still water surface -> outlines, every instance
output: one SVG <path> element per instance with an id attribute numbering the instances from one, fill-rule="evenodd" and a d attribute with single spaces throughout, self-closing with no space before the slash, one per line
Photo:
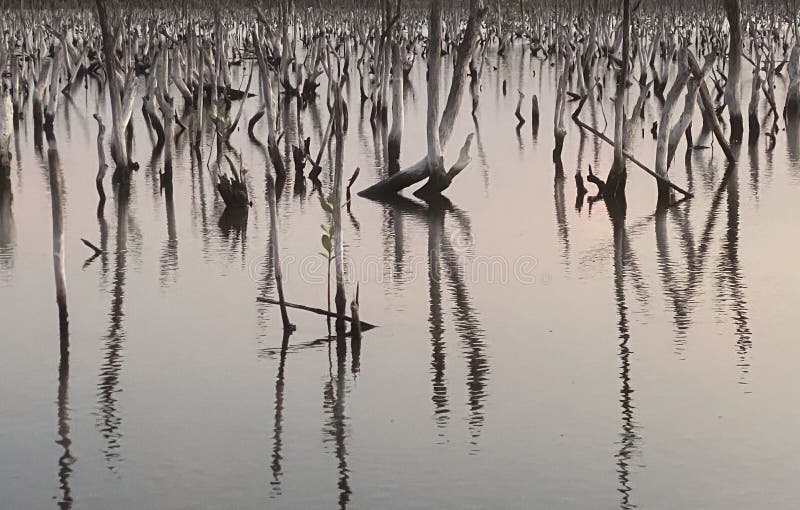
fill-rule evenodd
<path id="1" fill-rule="evenodd" d="M 51 202 L 46 143 L 37 151 L 29 120 L 22 120 L 15 141 L 11 191 L 0 203 L 0 508 L 354 508 L 796 508 L 800 495 L 800 409 L 798 402 L 800 346 L 794 313 L 800 296 L 797 260 L 796 196 L 800 188 L 800 127 L 779 132 L 776 148 L 768 152 L 765 140 L 737 148 L 739 164 L 728 168 L 719 146 L 684 156 L 682 141 L 670 174 L 697 197 L 658 214 L 653 179 L 629 165 L 627 219 L 613 223 L 602 201 L 577 207 L 573 173 L 590 165 L 605 176 L 613 152 L 568 121 L 562 178 L 551 163 L 553 99 L 557 70 L 516 50 L 503 60 L 490 51 L 475 123 L 467 96 L 447 156 L 452 162 L 465 136 L 474 131 L 473 162 L 446 193 L 452 202 L 429 206 L 411 197 L 383 203 L 356 197 L 343 225 L 349 278 L 360 282 L 361 317 L 381 327 L 365 333 L 360 352 L 337 353 L 321 317 L 290 309 L 297 331 L 283 352 L 279 309 L 255 299 L 276 296 L 269 252 L 269 217 L 265 201 L 264 153 L 239 130 L 231 141 L 244 160 L 254 204 L 246 221 L 225 216 L 208 167 L 210 135 L 200 165 L 191 156 L 186 135 L 178 141 L 173 200 L 159 192 L 160 159 L 151 160 L 152 139 L 137 109 L 134 128 L 135 157 L 141 164 L 127 201 L 112 192 L 101 218 L 95 213 L 95 111 L 110 119 L 108 103 L 94 84 L 77 88 L 58 110 L 55 135 L 63 176 L 69 355 L 61 356 L 53 272 Z M 285 291 L 290 301 L 325 308 L 325 270 L 319 237 L 326 217 L 310 182 L 298 187 L 291 173 L 278 200 Z M 345 153 L 346 178 L 359 166 L 358 190 L 385 175 L 385 129 L 372 130 L 355 78 L 346 91 L 350 112 Z M 409 165 L 425 153 L 425 68 L 421 60 L 406 86 L 406 121 L 401 162 Z M 537 133 L 529 123 L 515 130 L 516 88 L 530 95 L 538 94 L 543 116 Z M 653 98 L 632 143 L 639 158 L 651 165 L 656 149 L 648 130 L 661 108 Z M 316 153 L 328 119 L 324 96 L 303 112 L 304 131 Z M 614 105 L 606 98 L 585 108 L 582 118 L 602 128 Z M 297 140 L 293 103 L 281 107 L 290 120 L 282 148 Z M 330 152 L 323 154 L 323 194 L 330 189 Z M 91 262 L 82 236 L 106 250 Z M 245 105 L 245 120 L 258 108 L 254 98 Z M 786 84 L 778 78 L 778 104 Z"/>

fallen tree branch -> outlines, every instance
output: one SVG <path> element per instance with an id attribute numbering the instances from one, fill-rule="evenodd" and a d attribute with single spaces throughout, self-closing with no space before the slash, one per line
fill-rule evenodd
<path id="1" fill-rule="evenodd" d="M 666 184 L 686 197 L 692 198 L 694 195 L 671 182 L 671 181 L 660 176 L 638 160 L 627 150 L 622 150 L 625 157 L 657 180 Z M 613 147 L 615 146 L 614 142 L 601 132 L 585 123 L 579 119 L 580 113 L 588 97 L 588 95 L 581 100 L 578 107 L 572 115 L 572 119 L 581 129 L 585 129 L 593 134 Z"/>
<path id="2" fill-rule="evenodd" d="M 328 317 L 335 318 L 340 317 L 334 312 L 330 312 L 324 309 L 286 302 L 283 303 L 286 307 L 298 309 L 314 313 Z M 256 297 L 257 301 L 272 304 L 280 304 L 280 301 L 274 299 L 261 297 Z M 360 322 L 362 331 L 376 328 L 377 326 L 361 320 Z M 352 322 L 352 318 L 345 315 L 341 317 L 348 322 Z"/>

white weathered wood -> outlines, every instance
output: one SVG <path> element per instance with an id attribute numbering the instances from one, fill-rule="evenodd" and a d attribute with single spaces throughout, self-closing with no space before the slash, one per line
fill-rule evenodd
<path id="1" fill-rule="evenodd" d="M 671 122 L 675 107 L 685 87 L 690 75 L 690 71 L 687 60 L 687 54 L 685 49 L 681 49 L 678 54 L 678 69 L 676 77 L 670 89 L 663 107 L 658 129 L 655 165 L 655 172 L 660 176 L 666 178 L 668 172 L 667 155 Z"/>
<path id="2" fill-rule="evenodd" d="M 714 53 L 706 56 L 705 62 L 701 71 L 702 77 L 693 76 L 688 80 L 687 87 L 687 92 L 685 96 L 684 109 L 679 119 L 671 129 L 669 134 L 668 143 L 667 166 L 668 168 L 670 165 L 679 142 L 692 121 L 700 87 L 701 82 L 714 64 L 715 57 Z"/>
<path id="3" fill-rule="evenodd" d="M 742 140 L 743 122 L 741 106 L 740 81 L 741 77 L 742 55 L 741 0 L 724 0 L 723 2 L 729 25 L 729 34 L 728 77 L 724 94 L 729 113 L 731 129 L 731 139 L 735 142 Z"/>
<path id="4" fill-rule="evenodd" d="M 98 124 L 97 146 L 98 160 L 98 171 L 95 179 L 96 187 L 99 197 L 100 205 L 104 204 L 106 199 L 103 182 L 108 166 L 106 162 L 106 158 L 104 146 L 104 137 L 106 129 L 101 116 L 96 113 L 93 116 Z"/>

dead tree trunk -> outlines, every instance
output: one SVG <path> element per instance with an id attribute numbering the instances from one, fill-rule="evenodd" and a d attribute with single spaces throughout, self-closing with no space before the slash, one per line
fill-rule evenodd
<path id="1" fill-rule="evenodd" d="M 158 69 L 159 73 L 157 97 L 160 109 L 164 120 L 163 124 L 164 128 L 165 145 L 164 160 L 164 170 L 161 179 L 161 186 L 170 190 L 172 183 L 173 158 L 175 142 L 175 123 L 174 119 L 175 115 L 174 101 L 173 97 L 169 94 L 169 69 L 170 65 L 169 52 L 165 50 L 162 54 L 162 60 Z"/>
<path id="2" fill-rule="evenodd" d="M 800 116 L 800 45 L 796 42 L 791 51 L 788 63 L 789 83 L 787 89 L 785 104 L 784 114 L 787 118 Z"/>
<path id="3" fill-rule="evenodd" d="M 624 143 L 625 123 L 624 104 L 625 92 L 629 71 L 630 4 L 628 0 L 623 1 L 623 15 L 622 28 L 623 32 L 622 55 L 622 69 L 617 78 L 616 97 L 615 104 L 614 159 L 606 183 L 604 197 L 609 201 L 617 202 L 621 204 L 625 204 L 625 190 L 627 179 L 626 161 L 624 155 Z"/>
<path id="4" fill-rule="evenodd" d="M 284 333 L 291 333 L 296 327 L 290 322 L 286 308 L 282 278 L 282 267 L 280 261 L 278 218 L 277 211 L 275 191 L 275 181 L 271 174 L 268 170 L 266 176 L 268 206 L 270 217 L 270 232 L 272 252 L 273 270 L 277 289 L 279 297 L 281 315 L 284 331 Z"/>
<path id="5" fill-rule="evenodd" d="M 96 177 L 96 188 L 98 193 L 99 199 L 98 209 L 102 209 L 106 199 L 103 183 L 103 181 L 107 168 L 104 146 L 104 137 L 106 128 L 99 114 L 93 114 L 98 124 L 97 148 L 98 154 L 98 171 Z"/>
<path id="6" fill-rule="evenodd" d="M 553 150 L 553 163 L 561 164 L 561 156 L 564 140 L 567 134 L 565 125 L 564 116 L 566 105 L 566 90 L 568 85 L 571 54 L 571 50 L 569 44 L 564 44 L 566 54 L 564 58 L 563 69 L 558 82 L 556 94 L 556 102 L 554 114 L 554 130 L 555 146 Z"/>
<path id="7" fill-rule="evenodd" d="M 459 111 L 466 85 L 466 74 L 480 35 L 480 26 L 486 11 L 483 0 L 470 0 L 470 12 L 466 27 L 458 47 L 448 98 L 438 126 L 438 138 L 442 151 L 450 139 L 456 117 Z M 428 167 L 428 158 L 427 156 L 411 166 L 398 172 L 360 192 L 361 196 L 378 196 L 396 193 L 423 180 L 431 174 Z M 472 134 L 470 134 L 461 150 L 459 159 L 445 175 L 445 179 L 437 180 L 435 184 L 423 186 L 417 193 L 441 193 L 469 163 L 469 149 L 471 144 Z M 431 57 L 430 50 L 427 58 Z M 433 47 L 429 42 L 429 48 Z"/>
<path id="8" fill-rule="evenodd" d="M 112 29 L 107 10 L 106 0 L 96 0 L 97 11 L 102 34 L 102 42 L 103 58 L 110 96 L 112 115 L 112 129 L 111 154 L 116 166 L 115 174 L 128 168 L 128 156 L 124 133 L 127 124 L 123 122 L 122 99 L 122 91 L 118 77 L 115 63 L 117 59 L 116 48 L 116 36 Z M 57 76 L 51 76 L 51 82 L 57 82 Z"/>
<path id="9" fill-rule="evenodd" d="M 152 71 L 146 80 L 145 93 L 143 97 L 143 111 L 156 133 L 156 142 L 154 148 L 154 153 L 158 153 L 163 148 L 165 139 L 164 128 L 157 114 L 155 104 L 156 100 L 156 80 L 158 73 Z"/>
<path id="10" fill-rule="evenodd" d="M 6 182 L 10 177 L 12 155 L 10 148 L 11 138 L 14 130 L 13 109 L 12 102 L 9 91 L 7 89 L 0 92 L 0 187 L 4 186 Z"/>
<path id="11" fill-rule="evenodd" d="M 666 99 L 660 120 L 658 130 L 655 166 L 655 172 L 664 179 L 668 180 L 668 154 L 669 140 L 673 111 L 688 81 L 690 74 L 687 58 L 687 49 L 681 49 L 678 54 L 678 72 Z M 659 179 L 658 184 L 658 205 L 663 206 L 668 205 L 670 198 L 670 188 Z"/>
<path id="12" fill-rule="evenodd" d="M 390 164 L 398 164 L 401 149 L 402 133 L 404 125 L 404 104 L 403 100 L 404 88 L 403 68 L 401 54 L 401 45 L 395 41 L 392 45 L 392 126 L 388 138 L 388 153 Z"/>
<path id="13" fill-rule="evenodd" d="M 54 136 L 51 131 L 47 136 L 48 142 L 48 157 L 49 179 L 51 199 L 53 243 L 53 259 L 57 306 L 59 313 L 59 323 L 62 331 L 65 331 L 68 319 L 65 267 L 64 231 L 62 173 L 59 156 Z"/>
<path id="14" fill-rule="evenodd" d="M 688 62 L 693 74 L 701 80 L 700 87 L 700 95 L 705 112 L 704 119 L 710 123 L 715 137 L 725 154 L 728 161 L 732 163 L 735 162 L 735 157 L 714 114 L 714 105 L 709 93 L 703 77 L 703 73 L 700 67 L 691 51 L 687 51 Z"/>
<path id="15" fill-rule="evenodd" d="M 276 103 L 264 46 L 260 36 L 257 32 L 254 32 L 254 44 L 261 77 L 263 100 L 265 115 L 268 125 L 267 148 L 271 162 L 275 170 L 277 179 L 280 180 L 285 179 L 286 173 L 277 143 L 276 130 L 276 118 L 275 113 Z"/>
<path id="16" fill-rule="evenodd" d="M 58 86 L 59 77 L 63 63 L 64 54 L 66 49 L 58 46 L 55 50 L 48 98 L 44 111 L 44 131 L 53 134 L 53 126 L 55 113 L 57 109 L 60 92 Z"/>
<path id="17" fill-rule="evenodd" d="M 333 130 L 336 145 L 335 154 L 332 199 L 331 203 L 332 209 L 333 243 L 336 283 L 335 303 L 337 316 L 336 327 L 337 333 L 344 333 L 344 322 L 343 318 L 346 314 L 346 295 L 344 269 L 342 225 L 342 209 L 344 205 L 343 196 L 343 160 L 344 154 L 343 111 L 344 106 L 341 94 L 341 82 L 334 80 Z"/>
<path id="18" fill-rule="evenodd" d="M 743 120 L 740 102 L 740 81 L 742 61 L 742 38 L 741 15 L 741 0 L 723 0 L 724 5 L 729 25 L 730 38 L 729 45 L 729 60 L 728 79 L 725 89 L 725 101 L 728 107 L 731 129 L 731 143 L 741 142 L 743 131 Z"/>
<path id="19" fill-rule="evenodd" d="M 442 5 L 441 0 L 431 0 L 429 17 L 427 70 L 428 74 L 427 89 L 427 164 L 429 175 L 428 183 L 423 188 L 430 187 L 430 193 L 439 192 L 447 187 L 445 183 L 446 176 L 444 166 L 442 145 L 440 140 L 439 125 L 439 86 L 441 71 L 441 56 L 442 28 Z"/>
<path id="20" fill-rule="evenodd" d="M 36 78 L 34 92 L 32 101 L 34 128 L 35 133 L 41 134 L 43 119 L 43 107 L 44 95 L 50 82 L 51 78 L 52 59 L 48 57 L 40 61 L 39 73 Z"/>
<path id="21" fill-rule="evenodd" d="M 672 161 L 680 139 L 690 127 L 696 104 L 700 85 L 700 80 L 693 76 L 688 81 L 684 105 L 684 109 L 678 121 L 670 130 L 668 139 L 667 154 L 667 167 L 670 167 Z M 689 150 L 693 147 L 686 147 Z"/>
<path id="22" fill-rule="evenodd" d="M 761 89 L 763 81 L 761 77 L 761 52 L 757 50 L 752 78 L 751 93 L 750 101 L 748 107 L 748 121 L 749 125 L 748 134 L 748 141 L 752 144 L 756 142 L 760 134 L 760 123 L 758 119 L 758 106 Z"/>

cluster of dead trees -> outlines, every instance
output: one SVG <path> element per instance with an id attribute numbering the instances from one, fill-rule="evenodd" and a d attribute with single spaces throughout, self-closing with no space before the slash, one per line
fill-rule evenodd
<path id="1" fill-rule="evenodd" d="M 376 181 L 358 193 L 371 198 L 387 197 L 416 185 L 415 194 L 428 201 L 442 195 L 469 164 L 473 134 L 465 136 L 456 160 L 446 165 L 444 156 L 468 89 L 472 97 L 472 114 L 477 110 L 488 51 L 504 59 L 515 46 L 534 60 L 551 63 L 556 73 L 553 158 L 559 167 L 570 125 L 588 132 L 615 147 L 611 168 L 588 175 L 608 203 L 625 204 L 628 161 L 652 175 L 658 187 L 659 204 L 670 204 L 673 193 L 692 196 L 669 179 L 669 168 L 683 138 L 689 151 L 695 149 L 692 121 L 699 108 L 706 133 L 711 131 L 728 160 L 735 159 L 731 147 L 744 141 L 746 110 L 748 142 L 766 138 L 768 151 L 775 145 L 782 116 L 789 122 L 800 120 L 800 48 L 797 35 L 797 13 L 782 5 L 742 7 L 741 0 L 721 0 L 720 4 L 677 8 L 670 14 L 643 0 L 552 5 L 539 1 L 468 0 L 456 6 L 440 0 L 419 1 L 381 0 L 372 6 L 343 1 L 329 7 L 301 0 L 285 0 L 263 6 L 230 8 L 186 2 L 177 7 L 139 8 L 113 0 L 95 0 L 94 4 L 40 11 L 9 11 L 2 23 L 4 30 L 0 46 L 0 185 L 10 180 L 10 141 L 30 102 L 37 147 L 43 134 L 55 139 L 54 121 L 63 95 L 92 80 L 109 96 L 110 119 L 96 115 L 98 166 L 95 182 L 102 207 L 106 172 L 111 164 L 113 186 L 126 186 L 138 165 L 132 151 L 133 123 L 139 112 L 152 135 L 153 161 L 161 161 L 161 188 L 170 195 L 179 139 L 186 136 L 197 157 L 206 149 L 213 181 L 226 207 L 246 212 L 251 203 L 246 166 L 230 138 L 244 123 L 250 140 L 264 150 L 275 254 L 278 258 L 275 195 L 292 168 L 296 185 L 308 179 L 321 191 L 320 173 L 328 171 L 332 234 L 329 239 L 336 278 L 336 317 L 344 321 L 346 304 L 341 210 L 350 205 L 349 183 L 345 197 L 343 154 L 351 110 L 342 91 L 345 86 L 357 85 L 362 109 L 368 107 L 372 129 L 386 134 L 386 167 Z M 426 152 L 401 169 L 407 78 L 418 61 L 426 65 Z M 628 144 L 652 103 L 659 114 L 651 131 L 657 142 L 655 156 L 632 155 Z M 585 103 L 614 100 L 613 134 L 580 118 Z M 303 110 L 313 103 L 324 103 L 329 113 L 324 135 L 313 143 L 303 130 Z M 539 128 L 538 95 L 530 97 L 531 126 Z M 292 123 L 296 131 L 283 154 L 278 145 Z M 255 114 L 243 120 L 244 104 L 251 98 L 259 104 Z M 776 78 L 787 83 L 783 107 L 778 106 Z M 524 124 L 525 96 L 520 90 L 515 115 Z M 744 81 L 750 81 L 750 98 L 745 109 L 741 92 Z M 579 168 L 576 174 L 579 192 L 586 191 Z M 325 148 L 335 155 L 323 163 Z M 285 307 L 282 312 L 287 329 L 291 329 Z"/>
<path id="2" fill-rule="evenodd" d="M 469 80 L 479 87 L 488 45 L 501 56 L 518 44 L 534 58 L 550 60 L 561 72 L 556 91 L 554 160 L 559 161 L 567 131 L 566 110 L 571 100 L 606 94 L 615 96 L 613 140 L 616 154 L 604 190 L 607 197 L 625 195 L 625 137 L 652 97 L 663 103 L 654 170 L 660 189 L 669 190 L 667 170 L 679 138 L 689 129 L 696 104 L 723 146 L 742 141 L 745 124 L 741 93 L 744 60 L 752 67 L 751 95 L 747 109 L 750 141 L 762 135 L 758 104 L 766 100 L 775 123 L 766 135 L 774 140 L 780 115 L 800 116 L 800 54 L 796 39 L 796 14 L 779 8 L 744 12 L 740 0 L 724 0 L 715 8 L 680 10 L 673 21 L 648 2 L 599 3 L 549 7 L 537 1 L 510 2 L 471 0 L 460 7 L 445 6 L 443 2 L 407 2 L 383 0 L 373 7 L 344 2 L 327 8 L 299 0 L 280 2 L 267 8 L 220 10 L 219 6 L 183 2 L 179 8 L 137 9 L 107 0 L 97 0 L 93 8 L 17 13 L 18 27 L 9 26 L 4 47 L 0 49 L 0 65 L 8 69 L 0 103 L 0 120 L 20 117 L 28 94 L 32 99 L 35 124 L 51 130 L 60 96 L 83 79 L 95 78 L 108 88 L 111 110 L 109 146 L 115 181 L 126 179 L 137 166 L 130 156 L 131 121 L 138 105 L 155 136 L 154 149 L 163 152 L 163 183 L 171 183 L 176 138 L 187 134 L 199 145 L 205 121 L 212 124 L 219 150 L 214 172 L 225 202 L 243 208 L 249 203 L 245 180 L 225 158 L 231 133 L 240 125 L 243 103 L 232 109 L 232 102 L 258 95 L 259 112 L 247 122 L 252 139 L 257 122 L 267 122 L 266 150 L 278 179 L 284 177 L 287 165 L 277 146 L 283 122 L 276 105 L 281 97 L 296 99 L 298 124 L 302 108 L 322 94 L 332 112 L 336 73 L 346 82 L 357 79 L 362 101 L 370 103 L 372 122 L 391 124 L 388 139 L 389 165 L 385 177 L 360 193 L 371 197 L 396 192 L 425 181 L 417 195 L 441 194 L 468 164 L 471 138 L 465 140 L 457 161 L 447 168 L 442 160 Z M 427 154 L 409 168 L 399 169 L 404 123 L 404 80 L 419 58 L 428 66 Z M 319 175 L 321 152 L 314 153 L 301 137 L 295 145 L 294 166 L 300 176 L 308 163 L 313 177 Z M 788 75 L 787 94 L 782 112 L 775 102 L 774 83 L 785 67 Z M 254 61 L 246 87 L 231 82 L 231 67 Z M 442 84 L 442 55 L 453 54 L 451 83 Z M 729 132 L 722 144 L 723 129 L 716 120 L 727 107 Z M 0 136 L 0 166 L 11 158 Z M 332 116 L 321 145 L 331 144 Z M 634 109 L 627 111 L 627 96 L 638 96 Z M 532 97 L 531 115 L 538 117 L 538 97 Z M 448 90 L 443 109 L 438 102 L 438 91 Z M 516 117 L 525 122 L 520 110 L 524 98 L 520 94 Z M 346 132 L 349 109 L 345 104 L 342 123 Z M 609 74 L 617 85 L 604 89 Z M 256 67 L 258 84 L 251 86 Z M 175 100 L 183 97 L 183 109 Z"/>
<path id="3" fill-rule="evenodd" d="M 726 0 L 697 7 L 674 8 L 669 15 L 657 5 L 622 0 L 612 3 L 550 11 L 546 13 L 521 8 L 522 15 L 508 25 L 515 33 L 511 40 L 530 50 L 532 58 L 548 59 L 556 66 L 560 77 L 557 84 L 555 116 L 553 121 L 555 144 L 553 158 L 559 167 L 567 128 L 564 117 L 569 103 L 575 101 L 572 116 L 575 125 L 614 146 L 614 159 L 605 181 L 590 173 L 589 180 L 597 184 L 599 193 L 607 200 L 624 205 L 628 160 L 654 177 L 657 185 L 659 205 L 672 204 L 675 191 L 688 198 L 691 194 L 670 181 L 668 171 L 681 139 L 685 137 L 688 151 L 699 147 L 693 143 L 692 121 L 698 107 L 703 121 L 701 132 L 712 132 L 728 161 L 735 161 L 733 147 L 744 139 L 743 68 L 746 60 L 751 69 L 750 97 L 747 106 L 748 143 L 755 144 L 763 134 L 769 151 L 775 146 L 781 116 L 788 122 L 800 122 L 800 79 L 797 72 L 800 56 L 797 34 L 798 11 L 780 3 L 744 11 L 741 0 Z M 653 166 L 645 164 L 646 155 L 635 156 L 628 151 L 631 136 L 642 124 L 648 102 L 655 102 L 660 111 L 651 130 L 657 143 Z M 613 139 L 605 134 L 603 128 L 585 123 L 580 117 L 584 103 L 602 101 L 605 93 L 611 95 L 614 103 Z M 782 76 L 784 66 L 788 72 L 785 101 L 782 109 L 777 105 L 775 79 Z M 578 168 L 576 176 L 579 192 L 584 192 L 583 179 Z M 606 84 L 613 79 L 613 89 Z M 539 111 L 535 102 L 532 111 Z"/>

